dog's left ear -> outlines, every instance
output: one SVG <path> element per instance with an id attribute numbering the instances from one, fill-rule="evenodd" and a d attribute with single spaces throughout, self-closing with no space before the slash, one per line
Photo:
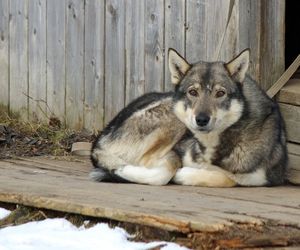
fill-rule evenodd
<path id="1" fill-rule="evenodd" d="M 169 49 L 168 54 L 168 62 L 171 75 L 171 82 L 174 84 L 178 84 L 187 71 L 190 69 L 191 65 L 176 51 L 172 49 Z"/>
<path id="2" fill-rule="evenodd" d="M 241 83 L 244 81 L 247 70 L 248 70 L 249 64 L 250 51 L 251 50 L 247 49 L 243 51 L 239 54 L 239 55 L 225 65 L 225 66 L 229 72 L 232 78 Z"/>

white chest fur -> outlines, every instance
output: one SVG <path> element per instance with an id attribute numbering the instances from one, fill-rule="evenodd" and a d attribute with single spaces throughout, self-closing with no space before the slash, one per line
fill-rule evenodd
<path id="1" fill-rule="evenodd" d="M 194 135 L 205 148 L 205 150 L 203 156 L 203 160 L 208 163 L 211 163 L 213 157 L 217 146 L 218 146 L 219 142 L 219 133 L 209 133 L 205 134 L 201 133 L 202 134 L 198 133 Z"/>

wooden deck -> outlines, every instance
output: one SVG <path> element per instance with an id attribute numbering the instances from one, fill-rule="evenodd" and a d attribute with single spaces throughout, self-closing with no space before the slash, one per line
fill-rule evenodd
<path id="1" fill-rule="evenodd" d="M 289 186 L 266 188 L 205 188 L 170 185 L 161 187 L 129 184 L 94 183 L 88 179 L 88 173 L 91 167 L 89 162 L 83 161 L 78 162 L 54 160 L 47 158 L 26 158 L 28 159 L 5 160 L 0 161 L 0 201 L 5 202 L 15 203 L 67 212 L 77 213 L 90 216 L 100 217 L 158 227 L 162 229 L 184 233 L 195 232 L 215 232 L 239 224 L 260 225 L 270 222 L 274 225 L 289 226 L 300 229 L 300 188 L 296 186 Z"/>

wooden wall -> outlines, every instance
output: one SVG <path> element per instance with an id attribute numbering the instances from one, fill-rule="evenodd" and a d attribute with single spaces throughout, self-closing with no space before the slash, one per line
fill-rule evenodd
<path id="1" fill-rule="evenodd" d="M 284 69 L 284 23 L 285 1 L 279 0 L 125 0 L 0 0 L 0 102 L 14 111 L 20 111 L 24 119 L 37 119 L 46 120 L 52 115 L 59 117 L 66 125 L 76 129 L 85 128 L 93 130 L 101 129 L 120 109 L 134 98 L 146 92 L 168 90 L 172 88 L 167 64 L 167 49 L 171 47 L 176 49 L 191 62 L 202 60 L 228 60 L 245 48 L 251 48 L 251 61 L 250 74 L 266 89 L 280 76 Z"/>

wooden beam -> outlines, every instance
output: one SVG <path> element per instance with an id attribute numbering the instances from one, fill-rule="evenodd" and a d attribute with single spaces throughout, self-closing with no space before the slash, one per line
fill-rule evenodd
<path id="1" fill-rule="evenodd" d="M 267 95 L 272 98 L 276 95 L 279 91 L 287 82 L 296 71 L 300 65 L 300 55 L 298 55 L 298 56 L 294 61 L 289 67 L 281 76 L 275 83 L 267 92 Z"/>

